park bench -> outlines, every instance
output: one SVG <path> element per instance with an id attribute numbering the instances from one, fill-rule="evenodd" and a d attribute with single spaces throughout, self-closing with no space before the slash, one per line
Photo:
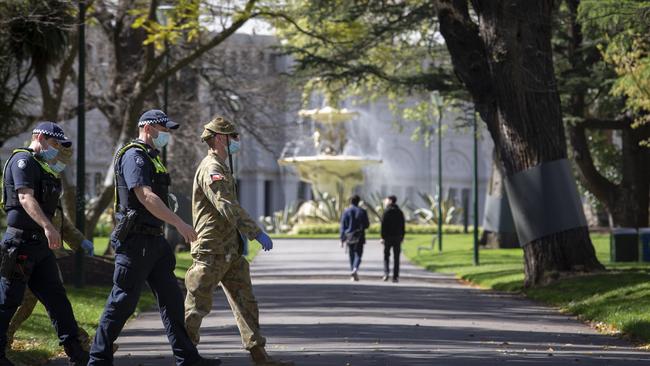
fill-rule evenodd
<path id="1" fill-rule="evenodd" d="M 432 238 L 430 245 L 424 246 L 418 246 L 417 251 L 418 256 L 422 250 L 428 250 L 432 251 L 435 249 L 435 245 L 437 240 L 437 236 L 435 234 Z"/>

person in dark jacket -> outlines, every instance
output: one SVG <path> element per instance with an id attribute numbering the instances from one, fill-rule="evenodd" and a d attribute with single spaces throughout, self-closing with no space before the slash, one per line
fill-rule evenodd
<path id="1" fill-rule="evenodd" d="M 387 281 L 389 277 L 390 270 L 389 270 L 390 252 L 392 248 L 394 258 L 393 277 L 393 282 L 398 282 L 399 274 L 399 264 L 400 260 L 401 244 L 404 238 L 405 232 L 405 221 L 403 212 L 396 203 L 397 199 L 393 194 L 384 199 L 384 203 L 386 207 L 381 220 L 381 241 L 384 246 L 384 274 L 383 281 Z"/>
<path id="2" fill-rule="evenodd" d="M 341 247 L 347 244 L 348 248 L 351 272 L 351 281 L 358 281 L 358 271 L 362 256 L 365 242 L 365 231 L 369 226 L 367 211 L 359 207 L 360 197 L 354 194 L 350 199 L 350 206 L 346 209 L 342 215 L 340 227 L 340 231 Z"/>

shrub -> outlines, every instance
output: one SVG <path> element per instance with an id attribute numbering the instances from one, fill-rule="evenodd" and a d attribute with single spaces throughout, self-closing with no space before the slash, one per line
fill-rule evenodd
<path id="1" fill-rule="evenodd" d="M 292 234 L 303 235 L 326 234 L 339 234 L 339 224 L 335 223 L 329 223 L 327 224 L 297 224 L 292 231 Z M 433 225 L 428 225 L 406 224 L 406 234 L 433 234 L 437 233 L 437 226 Z M 461 225 L 443 225 L 443 233 L 448 234 L 459 234 L 464 232 L 464 227 Z M 371 225 L 367 231 L 368 234 L 380 234 L 380 224 L 376 223 Z M 468 231 L 473 233 L 473 228 L 469 226 Z"/>

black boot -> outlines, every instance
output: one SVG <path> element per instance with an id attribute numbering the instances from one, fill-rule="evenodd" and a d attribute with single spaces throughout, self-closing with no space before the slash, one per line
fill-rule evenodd
<path id="1" fill-rule="evenodd" d="M 64 349 L 69 358 L 69 366 L 84 366 L 88 364 L 89 358 L 89 352 L 83 349 L 81 344 L 78 339 L 74 339 L 64 345 Z"/>

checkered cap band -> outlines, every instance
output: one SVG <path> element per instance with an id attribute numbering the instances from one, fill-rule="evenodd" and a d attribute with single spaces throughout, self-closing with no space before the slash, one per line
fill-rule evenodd
<path id="1" fill-rule="evenodd" d="M 168 121 L 169 123 L 169 118 L 165 117 L 161 118 L 144 120 L 138 122 L 138 127 L 142 127 L 146 125 L 153 124 L 159 124 L 164 126 Z"/>
<path id="2" fill-rule="evenodd" d="M 38 129 L 34 129 L 32 132 L 32 134 L 44 134 L 48 136 L 55 137 L 53 138 L 65 139 L 65 137 L 63 133 L 56 133 L 49 131 Z"/>

